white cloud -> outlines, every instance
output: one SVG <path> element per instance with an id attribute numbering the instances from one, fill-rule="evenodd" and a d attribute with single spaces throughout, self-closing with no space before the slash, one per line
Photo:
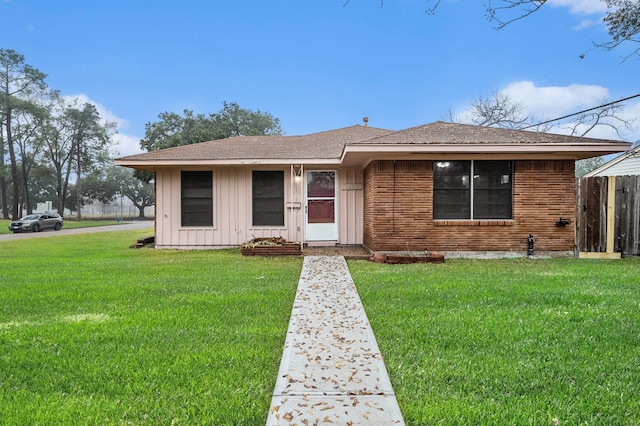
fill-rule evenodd
<path id="1" fill-rule="evenodd" d="M 564 86 L 557 86 L 537 87 L 534 83 L 527 81 L 521 81 L 510 84 L 501 91 L 506 94 L 513 100 L 521 104 L 526 115 L 533 116 L 539 121 L 547 120 L 556 118 L 600 105 L 604 102 L 610 102 L 616 100 L 611 98 L 608 89 L 603 86 L 575 84 Z M 613 127 L 603 125 L 595 128 L 588 133 L 587 137 L 610 139 L 620 139 L 621 136 L 628 141 L 635 141 L 640 139 L 640 101 L 625 102 L 625 108 L 617 114 L 622 119 L 631 123 L 632 129 L 628 130 L 622 127 L 620 123 L 612 123 L 619 128 L 621 135 L 619 136 Z M 549 131 L 556 133 L 565 134 L 570 133 L 571 123 L 555 126 Z M 586 131 L 586 127 L 578 127 L 578 134 L 581 128 Z"/>
<path id="2" fill-rule="evenodd" d="M 130 126 L 127 120 L 119 117 L 103 105 L 91 99 L 85 94 L 64 96 L 64 98 L 70 102 L 75 102 L 81 105 L 85 103 L 89 103 L 95 106 L 100 115 L 103 124 L 107 122 L 115 122 L 118 133 L 112 136 L 114 143 L 112 150 L 116 156 L 124 156 L 137 154 L 143 152 L 139 145 L 140 137 L 123 132 Z"/>
<path id="3" fill-rule="evenodd" d="M 533 118 L 535 123 L 557 118 L 600 105 L 605 101 L 611 102 L 617 99 L 610 98 L 609 90 L 605 87 L 595 85 L 573 84 L 565 86 L 536 86 L 532 81 L 517 81 L 509 84 L 499 92 L 509 96 L 511 100 L 521 105 L 523 109 L 522 115 Z M 634 99 L 625 103 L 625 108 L 618 114 L 620 118 L 631 123 L 633 128 L 629 130 L 620 127 L 621 136 L 628 141 L 640 140 L 640 100 Z M 588 133 L 587 137 L 610 139 L 621 139 L 612 127 L 606 126 L 599 126 Z M 571 124 L 569 119 L 563 121 L 565 125 L 555 125 L 551 122 L 552 127 L 548 132 L 563 134 L 570 133 Z M 464 122 L 471 122 L 470 109 L 468 107 L 462 114 L 457 115 L 457 120 Z"/>
<path id="4" fill-rule="evenodd" d="M 573 29 L 579 31 L 588 28 L 600 25 L 602 24 L 602 21 L 600 20 L 586 19 L 582 19 L 577 25 L 573 27 Z"/>
<path id="5" fill-rule="evenodd" d="M 511 83 L 500 91 L 506 94 L 513 100 L 523 105 L 526 109 L 529 115 L 534 115 L 541 120 L 556 118 L 560 116 L 575 112 L 581 109 L 596 106 L 609 96 L 609 92 L 606 88 L 595 85 L 590 85 L 574 84 L 567 86 L 557 86 L 537 87 L 533 82 L 527 81 L 520 81 Z"/>
<path id="6" fill-rule="evenodd" d="M 624 111 L 624 119 L 631 120 L 635 121 L 631 124 L 634 126 L 634 130 L 630 133 L 626 140 L 633 142 L 640 141 L 640 100 L 635 99 L 635 102 L 631 101 L 633 103 L 628 103 Z"/>
<path id="7" fill-rule="evenodd" d="M 561 8 L 559 7 L 569 8 L 570 13 L 583 17 L 587 16 L 591 16 L 590 18 L 582 18 L 579 23 L 572 28 L 577 31 L 603 24 L 603 18 L 605 13 L 608 9 L 604 1 L 598 0 L 547 0 L 547 3 L 552 7 Z M 595 14 L 598 17 L 593 17 Z"/>
<path id="8" fill-rule="evenodd" d="M 144 152 L 140 147 L 140 138 L 136 136 L 123 133 L 120 132 L 112 137 L 115 143 L 113 151 L 116 157 L 132 155 Z"/>
<path id="9" fill-rule="evenodd" d="M 572 13 L 577 14 L 591 14 L 602 13 L 606 12 L 607 8 L 606 4 L 601 0 L 548 0 L 546 3 L 553 7 L 568 7 Z"/>
<path id="10" fill-rule="evenodd" d="M 119 129 L 128 127 L 128 122 L 124 119 L 118 117 L 101 104 L 91 99 L 85 94 L 79 94 L 77 95 L 64 96 L 65 99 L 71 103 L 75 102 L 79 105 L 87 103 L 94 105 L 97 109 L 101 117 L 103 122 L 115 122 L 118 128 Z"/>

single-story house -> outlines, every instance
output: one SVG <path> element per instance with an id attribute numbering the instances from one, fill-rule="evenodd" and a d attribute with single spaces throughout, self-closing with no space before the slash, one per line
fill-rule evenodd
<path id="1" fill-rule="evenodd" d="M 156 247 L 186 249 L 238 246 L 255 237 L 280 237 L 310 245 L 362 245 L 374 252 L 435 251 L 449 253 L 497 252 L 507 254 L 526 254 L 529 234 L 534 237 L 536 254 L 574 255 L 575 160 L 629 150 L 630 144 L 621 141 L 596 139 L 441 122 L 429 124 L 398 131 L 359 125 L 301 136 L 244 136 L 206 142 L 118 158 L 116 164 L 156 173 Z"/>
<path id="2" fill-rule="evenodd" d="M 622 154 L 611 160 L 594 170 L 586 174 L 584 177 L 605 176 L 636 176 L 640 175 L 640 144 L 634 148 Z"/>

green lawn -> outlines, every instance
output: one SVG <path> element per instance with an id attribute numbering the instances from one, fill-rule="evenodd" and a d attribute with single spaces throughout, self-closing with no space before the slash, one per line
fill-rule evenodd
<path id="1" fill-rule="evenodd" d="M 241 257 L 237 250 L 213 251 L 167 251 L 147 249 L 133 250 L 127 247 L 149 231 L 92 234 L 89 243 L 84 235 L 0 242 L 0 423 L 13 425 L 36 424 L 136 424 L 166 424 L 257 425 L 265 422 L 278 369 L 290 313 L 301 266 L 300 258 L 261 259 Z"/>
<path id="2" fill-rule="evenodd" d="M 359 261 L 350 263 L 350 268 L 382 351 L 407 425 L 639 425 L 640 419 L 640 259 L 601 261 L 572 259 L 540 260 L 452 260 L 443 265 L 382 265 Z"/>
<path id="3" fill-rule="evenodd" d="M 237 250 L 205 251 L 134 250 L 127 248 L 138 238 L 148 235 L 148 230 L 64 236 L 0 242 L 0 424 L 64 424 L 147 425 L 163 424 L 264 425 L 276 377 L 301 264 L 300 258 L 253 258 L 240 256 Z M 637 396 L 640 379 L 640 259 L 604 261 L 570 259 L 522 260 L 451 260 L 443 265 L 383 265 L 351 260 L 349 266 L 374 329 L 408 425 L 611 425 L 640 424 L 640 400 Z"/>
<path id="4" fill-rule="evenodd" d="M 111 220 L 86 220 L 78 221 L 71 219 L 65 219 L 63 229 L 69 229 L 100 226 L 113 225 L 119 224 L 117 221 Z M 11 221 L 9 220 L 0 219 L 0 234 L 9 234 L 12 232 L 8 230 L 8 226 Z"/>

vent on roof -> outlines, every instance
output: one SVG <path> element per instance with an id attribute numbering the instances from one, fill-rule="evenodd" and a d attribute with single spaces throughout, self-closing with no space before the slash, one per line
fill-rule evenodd
<path id="1" fill-rule="evenodd" d="M 363 117 L 363 120 L 364 126 L 367 126 L 368 122 L 368 117 Z"/>

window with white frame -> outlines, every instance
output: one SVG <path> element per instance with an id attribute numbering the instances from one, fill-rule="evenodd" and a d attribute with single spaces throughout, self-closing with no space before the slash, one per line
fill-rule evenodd
<path id="1" fill-rule="evenodd" d="M 447 161 L 443 160 L 433 162 L 434 178 L 433 209 L 433 216 L 435 220 L 464 219 L 513 219 L 513 161 L 485 160 Z"/>

